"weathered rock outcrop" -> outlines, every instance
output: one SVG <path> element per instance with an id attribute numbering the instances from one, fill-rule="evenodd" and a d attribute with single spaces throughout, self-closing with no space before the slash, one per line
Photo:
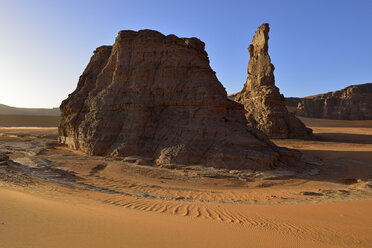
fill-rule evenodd
<path id="1" fill-rule="evenodd" d="M 296 107 L 297 109 L 298 103 L 302 101 L 302 98 L 298 97 L 285 97 L 285 105 L 291 107 Z"/>
<path id="2" fill-rule="evenodd" d="M 372 120 L 372 83 L 367 83 L 369 84 L 352 85 L 341 90 L 304 98 L 298 103 L 296 114 L 302 116 L 316 118 L 341 119 L 346 120 Z"/>
<path id="3" fill-rule="evenodd" d="M 7 156 L 6 152 L 0 151 L 0 164 L 9 159 L 8 154 Z"/>
<path id="4" fill-rule="evenodd" d="M 280 94 L 279 89 L 275 86 L 274 67 L 271 63 L 270 57 L 268 53 L 269 28 L 269 24 L 263 24 L 257 30 L 249 47 L 250 60 L 248 64 L 248 76 L 243 89 L 235 98 L 236 101 L 244 105 L 246 112 L 246 116 L 249 125 L 260 130 L 272 138 L 308 138 L 312 137 L 312 130 L 308 128 L 298 119 L 293 114 L 288 112 L 283 95 Z"/>
<path id="5" fill-rule="evenodd" d="M 227 99 L 226 92 L 209 65 L 208 56 L 204 49 L 204 43 L 196 38 L 179 38 L 174 35 L 165 36 L 156 31 L 148 30 L 136 31 L 120 31 L 113 46 L 105 46 L 97 48 L 87 67 L 81 76 L 76 89 L 60 106 L 62 116 L 59 128 L 59 141 L 74 149 L 78 149 L 90 155 L 135 156 L 152 159 L 159 166 L 173 164 L 196 164 L 224 168 L 249 168 L 264 169 L 293 162 L 301 164 L 298 152 L 280 148 L 271 143 L 264 134 L 253 128 L 247 127 L 242 105 Z"/>

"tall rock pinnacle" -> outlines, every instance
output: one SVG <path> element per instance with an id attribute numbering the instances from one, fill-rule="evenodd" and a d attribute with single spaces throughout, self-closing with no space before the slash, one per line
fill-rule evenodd
<path id="1" fill-rule="evenodd" d="M 279 89 L 275 86 L 274 67 L 271 63 L 270 57 L 268 53 L 269 28 L 269 24 L 265 23 L 258 28 L 248 49 L 250 57 L 247 70 L 248 76 L 243 89 L 235 98 L 236 101 L 244 105 L 249 126 L 255 127 L 265 133 L 271 138 L 308 138 L 312 137 L 312 130 L 308 128 L 297 118 L 291 113 L 289 113 L 285 105 L 284 97 L 280 94 Z"/>

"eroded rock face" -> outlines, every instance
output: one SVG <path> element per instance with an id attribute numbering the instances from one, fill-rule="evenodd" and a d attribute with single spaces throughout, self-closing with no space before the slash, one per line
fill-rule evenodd
<path id="1" fill-rule="evenodd" d="M 372 83 L 367 83 L 369 84 L 353 85 L 341 90 L 304 98 L 298 103 L 296 114 L 307 117 L 349 120 L 372 120 Z"/>
<path id="2" fill-rule="evenodd" d="M 60 106 L 62 117 L 59 129 L 59 141 L 74 149 L 78 149 L 90 155 L 136 156 L 152 159 L 159 166 L 173 164 L 196 164 L 224 168 L 251 168 L 264 169 L 293 162 L 299 163 L 299 154 L 295 151 L 279 148 L 269 141 L 265 135 L 257 130 L 247 127 L 242 105 L 228 99 L 224 88 L 216 77 L 215 72 L 210 68 L 208 56 L 204 49 L 204 43 L 196 38 L 179 38 L 173 35 L 165 36 L 156 31 L 148 30 L 136 31 L 120 31 L 113 46 L 106 46 L 97 48 L 87 67 L 81 76 L 77 88 Z"/>
<path id="3" fill-rule="evenodd" d="M 6 152 L 0 151 L 0 163 L 9 159 L 8 154 L 7 156 Z"/>
<path id="4" fill-rule="evenodd" d="M 312 130 L 308 128 L 298 119 L 293 114 L 288 112 L 283 95 L 280 94 L 279 89 L 275 86 L 274 67 L 271 63 L 270 57 L 268 53 L 269 28 L 269 24 L 263 24 L 257 30 L 249 47 L 250 60 L 248 64 L 248 76 L 243 89 L 235 98 L 236 101 L 243 104 L 245 108 L 247 121 L 249 125 L 260 130 L 266 134 L 271 138 L 308 138 L 312 137 Z"/>

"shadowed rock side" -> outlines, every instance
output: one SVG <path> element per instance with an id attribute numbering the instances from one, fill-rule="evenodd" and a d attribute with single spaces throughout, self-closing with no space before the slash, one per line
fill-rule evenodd
<path id="1" fill-rule="evenodd" d="M 251 168 L 264 169 L 286 164 L 296 163 L 301 164 L 298 152 L 277 147 L 267 139 L 265 135 L 257 130 L 247 127 L 242 105 L 227 99 L 226 92 L 209 65 L 208 56 L 204 49 L 204 43 L 196 38 L 179 38 L 173 35 L 165 36 L 156 31 L 148 30 L 136 31 L 120 31 L 113 46 L 106 46 L 97 48 L 87 67 L 80 78 L 77 88 L 60 106 L 62 116 L 59 128 L 59 141 L 74 149 L 78 149 L 90 155 L 135 156 L 150 158 L 159 166 L 174 164 L 196 164 L 224 168 Z"/>
<path id="2" fill-rule="evenodd" d="M 298 97 L 285 97 L 285 105 L 291 107 L 296 107 L 297 109 L 298 103 L 302 101 L 302 98 Z"/>
<path id="3" fill-rule="evenodd" d="M 345 120 L 372 120 L 372 114 L 371 108 L 372 104 L 372 83 L 367 83 L 369 84 L 353 85 L 338 91 L 317 95 L 310 97 L 302 98 L 297 107 L 296 114 L 307 117 L 318 118 L 338 119 Z"/>
<path id="4" fill-rule="evenodd" d="M 279 89 L 275 86 L 274 67 L 271 63 L 270 57 L 268 53 L 269 28 L 269 24 L 263 24 L 257 30 L 249 47 L 250 60 L 248 64 L 248 76 L 243 89 L 234 99 L 245 106 L 246 116 L 249 125 L 258 129 L 265 133 L 271 138 L 308 138 L 312 137 L 312 130 L 305 127 L 305 125 L 291 113 L 289 113 L 285 105 L 284 97 L 280 94 Z"/>

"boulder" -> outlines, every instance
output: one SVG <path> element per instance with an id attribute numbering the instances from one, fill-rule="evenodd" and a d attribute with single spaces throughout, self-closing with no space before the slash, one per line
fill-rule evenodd
<path id="1" fill-rule="evenodd" d="M 180 164 L 210 166 L 220 168 L 243 168 L 266 169 L 282 165 L 301 164 L 300 155 L 297 151 L 276 147 L 262 132 L 247 126 L 242 105 L 228 99 L 224 88 L 209 65 L 209 59 L 204 47 L 204 43 L 196 38 L 179 38 L 173 34 L 167 36 L 152 30 L 129 31 L 120 31 L 113 46 L 103 46 L 96 49 L 88 65 L 80 78 L 76 89 L 61 105 L 61 121 L 59 127 L 59 142 L 66 144 L 71 148 L 80 150 L 90 155 L 98 155 L 128 157 L 140 157 L 152 159 L 157 166 Z"/>
<path id="2" fill-rule="evenodd" d="M 269 24 L 266 23 L 260 26 L 256 32 L 248 49 L 250 57 L 248 65 L 248 76 L 243 89 L 239 92 L 235 98 L 236 101 L 244 105 L 246 113 L 246 117 L 250 126 L 259 129 L 271 138 L 313 138 L 312 130 L 308 128 L 293 114 L 289 113 L 285 105 L 285 100 L 275 85 L 274 70 L 268 51 L 269 29 Z"/>

